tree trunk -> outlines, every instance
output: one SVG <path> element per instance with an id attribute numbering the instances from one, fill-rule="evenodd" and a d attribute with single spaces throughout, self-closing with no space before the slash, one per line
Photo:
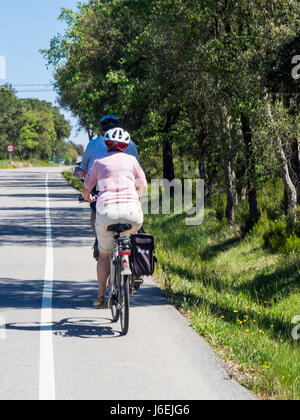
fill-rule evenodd
<path id="1" fill-rule="evenodd" d="M 248 188 L 247 183 L 247 165 L 245 164 L 238 168 L 236 172 L 237 184 L 236 183 L 237 194 L 240 201 L 245 201 L 247 197 Z"/>
<path id="2" fill-rule="evenodd" d="M 205 130 L 204 129 L 198 139 L 198 165 L 200 177 L 204 182 L 204 197 L 207 198 L 208 194 L 208 187 L 206 170 L 205 165 L 205 147 L 204 143 L 207 136 L 207 134 Z"/>
<path id="3" fill-rule="evenodd" d="M 91 141 L 94 137 L 95 133 L 94 130 L 87 126 L 84 127 L 88 135 L 89 141 Z"/>
<path id="4" fill-rule="evenodd" d="M 235 209 L 236 203 L 235 182 L 235 176 L 230 160 L 226 160 L 228 161 L 225 161 L 225 169 L 226 189 L 227 197 L 226 216 L 230 225 L 234 225 L 235 221 Z"/>
<path id="5" fill-rule="evenodd" d="M 182 172 L 183 176 L 187 175 L 189 170 L 189 166 L 187 161 L 183 156 L 182 165 Z"/>
<path id="6" fill-rule="evenodd" d="M 285 152 L 288 162 L 290 176 L 293 183 L 296 188 L 297 196 L 297 204 L 300 205 L 300 145 L 299 138 L 295 137 L 297 138 L 292 138 L 290 144 L 286 145 Z M 289 97 L 284 96 L 283 101 L 285 107 L 291 112 L 291 102 Z M 286 206 L 286 213 L 288 213 L 287 204 Z M 294 114 L 294 108 L 291 113 Z M 285 204 L 287 201 L 285 196 L 285 198 Z"/>
<path id="7" fill-rule="evenodd" d="M 297 148 L 298 166 L 298 172 L 297 187 L 296 185 L 297 191 L 297 205 L 300 206 L 300 140 L 298 137 L 297 140 Z"/>
<path id="8" fill-rule="evenodd" d="M 23 161 L 23 155 L 18 149 L 17 152 L 21 161 Z"/>
<path id="9" fill-rule="evenodd" d="M 259 220 L 260 216 L 260 211 L 257 198 L 256 180 L 255 157 L 253 147 L 252 136 L 252 132 L 249 119 L 246 115 L 242 114 L 241 115 L 242 129 L 244 142 L 246 147 L 247 158 L 248 180 L 248 196 L 250 216 L 251 220 L 255 223 Z"/>
<path id="10" fill-rule="evenodd" d="M 288 206 L 287 229 L 288 234 L 291 234 L 294 229 L 296 225 L 297 219 L 297 193 L 296 188 L 290 176 L 288 161 L 282 143 L 281 139 L 274 128 L 274 134 L 277 142 L 276 149 L 276 154 L 280 167 L 282 180 L 286 191 L 286 197 Z M 269 103 L 267 103 L 267 112 L 273 127 L 274 127 L 274 119 L 272 113 L 271 108 Z"/>
<path id="11" fill-rule="evenodd" d="M 171 181 L 175 179 L 175 175 L 173 159 L 173 150 L 172 143 L 168 140 L 165 139 L 163 142 L 163 175 L 164 179 L 166 179 L 171 182 Z M 163 132 L 163 134 L 168 134 L 170 131 L 172 127 L 176 122 L 178 119 L 179 115 L 179 111 L 177 110 L 172 110 L 174 111 L 168 113 L 165 125 Z"/>
<path id="12" fill-rule="evenodd" d="M 173 151 L 172 144 L 168 141 L 163 141 L 163 178 L 166 179 L 171 182 L 175 177 L 174 167 L 173 158 Z"/>
<path id="13" fill-rule="evenodd" d="M 290 163 L 290 175 L 294 185 L 295 185 L 297 192 L 297 205 L 300 205 L 300 146 L 299 139 L 295 137 L 292 141 L 291 148 L 291 158 L 289 159 Z"/>
<path id="14" fill-rule="evenodd" d="M 287 228 L 288 234 L 291 234 L 294 229 L 296 225 L 297 219 L 297 214 L 296 210 L 297 202 L 297 192 L 295 187 L 290 177 L 287 159 L 282 146 L 281 141 L 277 149 L 277 157 L 280 164 L 281 174 L 282 178 L 285 188 L 288 207 Z"/>
<path id="15" fill-rule="evenodd" d="M 220 106 L 219 118 L 220 116 L 220 121 L 221 141 L 223 149 L 224 169 L 226 188 L 227 199 L 226 216 L 230 225 L 233 225 L 235 221 L 235 209 L 237 198 L 235 183 L 235 175 L 234 171 L 232 167 L 231 156 L 231 146 L 227 135 L 225 122 L 226 116 L 226 110 Z"/>

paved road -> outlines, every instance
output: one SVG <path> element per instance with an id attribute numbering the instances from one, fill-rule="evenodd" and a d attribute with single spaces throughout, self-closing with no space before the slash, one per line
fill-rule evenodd
<path id="1" fill-rule="evenodd" d="M 97 311 L 92 309 L 91 304 L 97 292 L 95 277 L 95 263 L 91 257 L 93 240 L 89 226 L 89 208 L 85 205 L 79 206 L 76 200 L 77 193 L 66 184 L 58 168 L 0 171 L 0 399 L 45 399 L 152 400 L 252 399 L 251 394 L 228 377 L 224 365 L 205 342 L 189 326 L 186 320 L 173 308 L 151 278 L 133 298 L 131 313 L 131 328 L 127 337 L 120 336 L 119 324 L 111 324 L 109 310 Z"/>

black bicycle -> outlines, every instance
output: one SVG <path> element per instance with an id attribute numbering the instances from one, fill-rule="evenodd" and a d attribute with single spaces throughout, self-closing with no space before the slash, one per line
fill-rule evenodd
<path id="1" fill-rule="evenodd" d="M 130 265 L 131 245 L 130 237 L 125 236 L 121 236 L 121 233 L 131 230 L 132 226 L 129 224 L 116 224 L 108 227 L 108 231 L 114 232 L 114 248 L 111 260 L 111 273 L 109 287 L 110 291 L 109 298 L 109 306 L 111 310 L 113 322 L 117 322 L 120 319 L 122 335 L 127 335 L 129 328 L 129 319 L 130 297 L 134 290 L 134 281 Z"/>

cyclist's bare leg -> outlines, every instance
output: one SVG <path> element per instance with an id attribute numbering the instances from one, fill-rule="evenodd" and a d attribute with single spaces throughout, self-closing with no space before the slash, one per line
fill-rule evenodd
<path id="1" fill-rule="evenodd" d="M 107 254 L 101 253 L 100 254 L 97 265 L 97 273 L 99 288 L 99 292 L 98 296 L 100 297 L 104 297 L 105 296 L 106 288 L 109 276 L 110 276 L 110 258 L 111 254 Z"/>

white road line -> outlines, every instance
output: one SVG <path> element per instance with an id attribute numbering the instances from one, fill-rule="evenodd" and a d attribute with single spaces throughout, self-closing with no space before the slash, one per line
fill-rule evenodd
<path id="1" fill-rule="evenodd" d="M 52 234 L 50 211 L 50 204 L 48 184 L 48 180 L 49 174 L 47 174 L 45 183 L 46 193 L 46 259 L 43 296 L 42 302 L 41 319 L 40 342 L 40 366 L 39 389 L 39 400 L 55 400 L 55 378 L 54 363 L 53 344 L 52 321 L 52 304 L 53 282 L 53 272 L 54 262 L 53 257 Z"/>

